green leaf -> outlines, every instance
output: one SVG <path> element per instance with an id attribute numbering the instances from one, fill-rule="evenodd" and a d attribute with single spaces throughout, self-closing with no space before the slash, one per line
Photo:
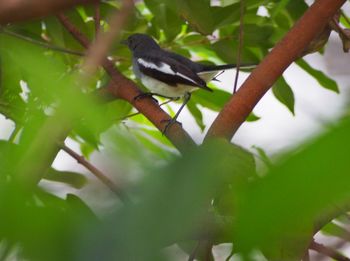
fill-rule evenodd
<path id="1" fill-rule="evenodd" d="M 300 59 L 295 62 L 295 63 L 313 77 L 321 86 L 334 92 L 339 93 L 339 89 L 337 83 L 332 79 L 327 76 L 321 71 L 317 70 L 312 67 L 303 59 Z"/>
<path id="2" fill-rule="evenodd" d="M 287 9 L 290 15 L 294 20 L 295 21 L 299 19 L 306 11 L 309 7 L 304 0 L 292 0 L 294 1 L 290 1 L 287 6 Z"/>
<path id="3" fill-rule="evenodd" d="M 260 120 L 260 117 L 256 115 L 252 112 L 251 112 L 246 120 L 248 122 L 254 122 Z"/>
<path id="4" fill-rule="evenodd" d="M 253 250 L 260 249 L 268 260 L 293 260 L 303 255 L 310 239 L 314 235 L 315 225 L 320 226 L 329 221 L 329 217 L 339 215 L 341 210 L 345 209 L 350 198 L 350 179 L 349 172 L 350 164 L 347 151 L 350 145 L 349 133 L 350 129 L 350 121 L 347 119 L 324 135 L 305 147 L 292 152 L 282 162 L 263 177 L 250 183 L 234 196 L 238 201 L 236 211 L 236 218 L 234 236 L 235 248 L 238 252 L 249 253 Z"/>
<path id="5" fill-rule="evenodd" d="M 250 174 L 254 171 L 254 163 L 250 154 L 224 140 L 211 140 L 202 146 L 193 148 L 186 152 L 183 157 L 178 157 L 162 168 L 150 170 L 138 190 L 140 195 L 137 203 L 129 205 L 110 215 L 107 220 L 102 226 L 90 227 L 89 234 L 85 233 L 78 240 L 80 249 L 76 249 L 76 253 L 81 253 L 77 260 L 88 260 L 97 253 L 100 260 L 163 260 L 160 255 L 164 247 L 190 237 L 198 231 L 202 231 L 202 223 L 198 221 L 212 216 L 207 206 L 211 204 L 212 198 L 222 191 L 220 190 L 229 183 L 237 185 L 240 179 L 248 179 Z M 109 244 L 105 244 L 105 238 L 109 239 Z M 178 192 L 181 187 L 181 193 Z"/>
<path id="6" fill-rule="evenodd" d="M 254 148 L 257 152 L 259 156 L 259 157 L 265 164 L 268 168 L 272 168 L 273 166 L 273 164 L 271 160 L 268 156 L 266 152 L 261 148 L 257 146 L 253 146 L 253 150 Z"/>
<path id="7" fill-rule="evenodd" d="M 73 187 L 77 189 L 79 189 L 83 187 L 87 182 L 87 178 L 83 175 L 78 173 L 67 171 L 59 171 L 53 168 L 50 168 L 47 172 L 44 177 L 44 179 L 51 181 L 59 182 L 64 183 Z"/>
<path id="8" fill-rule="evenodd" d="M 196 122 L 202 131 L 204 130 L 205 126 L 203 122 L 203 116 L 201 111 L 196 105 L 193 101 L 190 100 L 187 105 L 187 107 L 194 118 Z"/>
<path id="9" fill-rule="evenodd" d="M 222 109 L 224 105 L 225 105 L 232 95 L 229 93 L 225 91 L 217 89 L 215 89 L 214 92 L 210 92 L 201 90 L 199 90 L 193 93 L 191 100 L 192 101 L 196 104 L 200 104 L 202 106 L 210 109 L 216 111 L 218 111 Z"/>
<path id="10" fill-rule="evenodd" d="M 196 0 L 180 0 L 178 1 L 173 1 L 173 5 L 176 4 L 179 11 L 179 16 L 185 19 L 194 30 L 202 34 L 207 35 L 211 34 L 215 30 L 214 21 L 214 16 L 210 8 L 210 0 L 204 0 L 200 1 Z"/>
<path id="11" fill-rule="evenodd" d="M 216 53 L 224 62 L 231 63 L 236 63 L 237 59 L 237 50 L 238 44 L 236 40 L 223 39 L 218 41 L 213 44 L 212 43 L 212 48 Z M 243 48 L 241 56 L 241 59 L 242 63 L 253 63 L 258 61 L 259 57 L 252 52 L 249 48 Z"/>
<path id="12" fill-rule="evenodd" d="M 291 88 L 285 80 L 284 77 L 280 77 L 275 84 L 272 89 L 272 91 L 275 97 L 290 110 L 290 111 L 294 116 L 294 106 L 295 102 L 294 98 L 294 94 Z"/>
<path id="13" fill-rule="evenodd" d="M 322 228 L 322 233 L 328 235 L 337 237 L 343 239 L 347 241 L 350 241 L 350 234 L 347 230 L 340 226 L 332 222 L 331 222 Z"/>
<path id="14" fill-rule="evenodd" d="M 146 0 L 145 3 L 150 10 L 154 15 L 153 20 L 152 18 L 152 23 L 155 23 L 159 28 L 163 29 L 168 41 L 172 41 L 181 31 L 181 26 L 183 22 L 181 19 L 173 9 L 169 8 L 167 4 L 163 1 L 155 0 Z"/>
<path id="15" fill-rule="evenodd" d="M 283 0 L 281 1 L 277 4 L 276 5 L 273 10 L 271 14 L 272 19 L 273 18 L 280 12 L 284 9 L 289 2 L 291 0 Z"/>
<path id="16" fill-rule="evenodd" d="M 89 159 L 91 155 L 96 149 L 96 147 L 91 145 L 89 145 L 91 144 L 87 142 L 83 142 L 81 143 L 80 144 L 80 150 L 82 154 L 85 158 Z"/>
<path id="17" fill-rule="evenodd" d="M 273 47 L 273 43 L 270 39 L 272 35 L 274 32 L 274 27 L 271 25 L 246 24 L 245 24 L 244 26 L 244 30 L 243 37 L 244 46 L 255 47 L 260 47 L 269 48 Z M 236 28 L 233 32 L 233 35 L 236 35 L 238 39 L 239 32 L 239 28 L 237 26 Z"/>

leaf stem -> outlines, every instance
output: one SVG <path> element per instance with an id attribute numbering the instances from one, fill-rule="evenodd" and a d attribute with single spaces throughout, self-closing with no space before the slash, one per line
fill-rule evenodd
<path id="1" fill-rule="evenodd" d="M 240 17 L 239 34 L 239 38 L 237 52 L 237 59 L 236 70 L 234 86 L 233 93 L 236 93 L 237 89 L 239 75 L 241 60 L 241 56 L 243 44 L 244 23 L 243 19 L 244 17 L 244 8 L 245 8 L 244 4 L 244 0 L 241 0 L 240 3 Z"/>
<path id="2" fill-rule="evenodd" d="M 0 31 L 1 32 L 7 35 L 23 40 L 42 47 L 56 51 L 73 55 L 82 56 L 84 56 L 84 53 L 82 52 L 77 51 L 64 48 L 53 45 L 40 41 L 34 39 L 8 30 L 4 28 L 1 28 Z"/>

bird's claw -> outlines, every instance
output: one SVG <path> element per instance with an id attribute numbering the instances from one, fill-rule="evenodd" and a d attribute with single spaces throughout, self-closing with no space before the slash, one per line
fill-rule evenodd
<path id="1" fill-rule="evenodd" d="M 141 93 L 134 97 L 133 100 L 136 101 L 137 101 L 143 98 L 148 97 L 150 98 L 158 104 L 158 100 L 153 97 L 154 94 L 152 93 L 145 92 L 147 93 Z"/>
<path id="2" fill-rule="evenodd" d="M 161 120 L 161 124 L 162 123 L 166 122 L 166 124 L 163 131 L 162 132 L 163 135 L 165 135 L 171 126 L 176 123 L 177 125 L 178 123 L 181 127 L 182 125 L 183 124 L 179 122 L 175 119 L 177 118 L 173 118 L 171 119 L 167 119 Z"/>

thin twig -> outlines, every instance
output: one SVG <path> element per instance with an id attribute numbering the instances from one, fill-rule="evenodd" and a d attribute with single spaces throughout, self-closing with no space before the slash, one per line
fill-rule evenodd
<path id="1" fill-rule="evenodd" d="M 50 49 L 56 51 L 65 53 L 79 56 L 83 56 L 86 55 L 82 52 L 71 50 L 64 48 L 48 44 L 44 42 L 36 40 L 31 38 L 2 28 L 0 31 L 1 32 L 3 33 L 17 38 L 45 48 Z"/>
<path id="2" fill-rule="evenodd" d="M 58 19 L 68 31 L 70 34 L 74 36 L 74 37 L 83 47 L 88 48 L 90 44 L 89 41 L 89 40 L 78 28 L 69 21 L 68 17 L 63 14 L 64 13 L 60 13 L 56 15 Z"/>
<path id="3" fill-rule="evenodd" d="M 239 74 L 241 61 L 241 57 L 243 42 L 243 33 L 244 27 L 243 29 L 244 23 L 243 19 L 244 17 L 244 0 L 241 0 L 240 3 L 240 19 L 239 34 L 239 38 L 238 45 L 236 70 L 234 87 L 233 92 L 234 93 L 236 93 L 237 89 Z"/>
<path id="4" fill-rule="evenodd" d="M 310 249 L 315 250 L 315 251 L 323 254 L 324 255 L 334 259 L 334 260 L 341 261 L 350 261 L 350 259 L 334 250 L 325 246 L 314 241 L 314 242 L 311 243 L 310 248 Z"/>
<path id="5" fill-rule="evenodd" d="M 64 143 L 59 145 L 62 150 L 63 150 L 72 157 L 77 160 L 78 163 L 82 165 L 86 168 L 93 174 L 104 184 L 113 192 L 125 203 L 131 202 L 130 201 L 128 197 L 123 190 L 114 183 L 103 173 L 93 165 L 89 162 L 82 156 L 78 154 L 68 147 L 67 147 Z"/>
<path id="6" fill-rule="evenodd" d="M 98 1 L 95 3 L 94 14 L 95 30 L 95 36 L 97 36 L 99 34 L 100 30 L 101 19 L 100 12 L 100 1 Z"/>
<path id="7" fill-rule="evenodd" d="M 230 254 L 228 254 L 230 255 L 226 257 L 225 261 L 229 261 L 233 256 L 234 255 L 234 251 L 232 250 Z"/>
<path id="8" fill-rule="evenodd" d="M 122 29 L 127 22 L 132 12 L 134 5 L 132 0 L 122 0 L 122 6 L 119 11 L 114 13 L 110 18 L 108 23 L 110 27 L 108 32 L 99 32 L 95 42 L 94 41 L 88 50 L 86 58 L 83 67 L 83 69 L 87 75 L 91 75 L 95 73 L 99 65 L 101 65 L 105 59 L 107 55 L 108 51 L 112 45 Z"/>
<path id="9" fill-rule="evenodd" d="M 339 35 L 341 35 L 346 38 L 350 40 L 350 36 L 348 36 L 346 32 L 344 30 L 339 24 L 337 20 L 334 18 L 333 17 L 331 25 L 332 29 L 333 29 L 337 32 L 338 32 Z"/>

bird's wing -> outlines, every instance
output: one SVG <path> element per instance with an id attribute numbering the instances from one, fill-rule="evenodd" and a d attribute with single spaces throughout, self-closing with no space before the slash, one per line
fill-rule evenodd
<path id="1" fill-rule="evenodd" d="M 206 86 L 206 82 L 200 78 L 197 74 L 190 69 L 170 57 L 164 56 L 158 57 L 155 55 L 145 55 L 137 58 L 136 59 L 139 69 L 142 73 L 153 78 L 154 78 L 171 86 L 175 86 L 181 84 L 202 88 L 211 91 L 211 89 Z"/>

